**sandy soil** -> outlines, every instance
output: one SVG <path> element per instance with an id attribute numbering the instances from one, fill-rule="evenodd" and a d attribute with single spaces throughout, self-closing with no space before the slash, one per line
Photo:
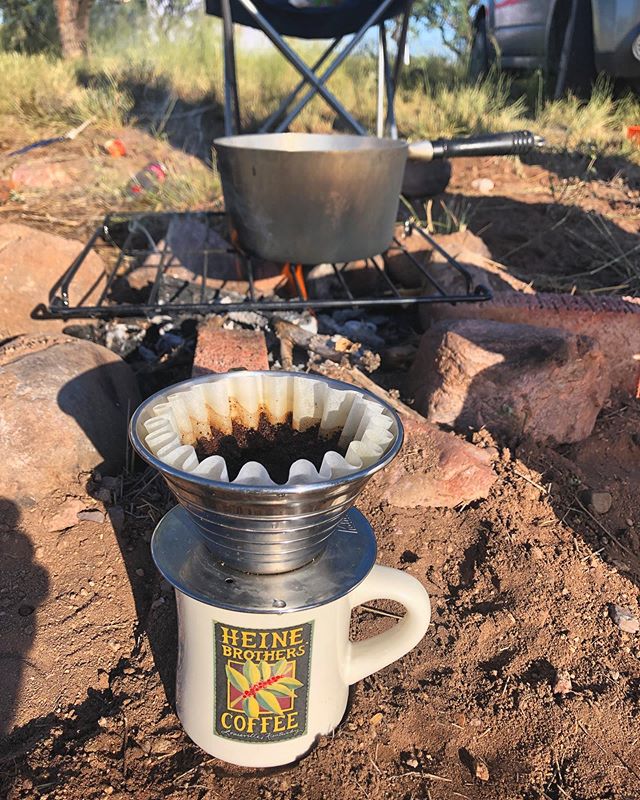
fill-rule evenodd
<path id="1" fill-rule="evenodd" d="M 640 642 L 617 629 L 608 615 L 608 603 L 617 603 L 639 613 L 640 540 L 636 498 L 640 485 L 639 409 L 620 402 L 603 413 L 591 439 L 558 452 L 523 442 L 516 450 L 498 449 L 494 465 L 500 477 L 489 498 L 464 509 L 445 511 L 392 510 L 366 491 L 359 504 L 377 530 L 381 562 L 418 576 L 431 594 L 435 614 L 427 637 L 410 655 L 354 687 L 349 715 L 333 736 L 324 738 L 299 765 L 267 773 L 231 767 L 206 756 L 185 737 L 172 709 L 176 626 L 172 591 L 153 571 L 146 544 L 156 519 L 168 500 L 155 483 L 126 508 L 142 519 L 130 517 L 118 541 L 135 593 L 140 624 L 127 650 L 114 657 L 103 682 L 94 683 L 86 698 L 37 719 L 17 731 L 3 749 L 2 795 L 11 798 L 161 798 L 353 798 L 456 798 L 633 800 L 640 795 Z M 592 519 L 580 503 L 583 488 L 610 489 L 614 500 L 610 513 Z M 390 623 L 386 618 L 362 612 L 353 624 L 356 636 L 368 635 Z M 466 765 L 468 752 L 487 762 L 489 781 L 474 778 Z M 110 593 L 128 594 L 127 579 L 121 570 L 104 577 Z M 559 670 L 570 673 L 572 690 L 563 695 L 553 694 Z M 100 608 L 87 608 L 85 622 L 100 623 Z M 22 529 L 33 539 L 27 520 Z M 485 435 L 480 445 L 493 446 Z"/>

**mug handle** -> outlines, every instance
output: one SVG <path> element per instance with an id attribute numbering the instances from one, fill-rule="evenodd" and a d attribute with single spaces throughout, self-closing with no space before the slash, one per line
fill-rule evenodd
<path id="1" fill-rule="evenodd" d="M 399 570 L 379 565 L 375 565 L 365 580 L 348 595 L 351 610 L 365 602 L 377 599 L 385 599 L 397 601 L 406 607 L 406 615 L 390 629 L 380 634 L 361 642 L 349 643 L 345 676 L 346 683 L 350 685 L 383 668 L 404 655 L 417 645 L 426 632 L 431 618 L 431 607 L 428 593 L 417 579 Z"/>

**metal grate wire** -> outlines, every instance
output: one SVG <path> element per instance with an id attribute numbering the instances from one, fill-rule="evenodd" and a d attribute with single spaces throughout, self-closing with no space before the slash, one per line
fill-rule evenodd
<path id="1" fill-rule="evenodd" d="M 394 247 L 406 256 L 423 278 L 422 290 L 407 290 L 390 275 L 380 257 L 367 258 L 364 266 L 376 280 L 370 280 L 365 293 L 354 291 L 349 280 L 351 264 L 331 264 L 330 269 L 334 280 L 330 297 L 306 297 L 295 270 L 290 280 L 285 277 L 277 284 L 277 267 L 245 253 L 228 239 L 226 215 L 221 212 L 157 212 L 137 214 L 110 214 L 97 226 L 83 249 L 50 291 L 47 305 L 40 306 L 37 317 L 80 318 L 146 317 L 157 315 L 203 314 L 245 310 L 266 311 L 316 309 L 387 307 L 446 302 L 479 302 L 491 298 L 490 290 L 483 286 L 473 286 L 470 272 L 438 244 L 428 232 L 413 222 L 406 223 L 405 227 L 416 232 L 444 257 L 449 267 L 462 277 L 465 291 L 451 295 L 423 263 L 404 247 L 400 240 L 394 238 Z M 98 253 L 105 265 L 105 276 L 76 303 L 71 302 L 90 253 Z M 198 225 L 206 244 L 178 253 L 168 240 L 173 225 Z M 123 299 L 121 289 L 142 268 L 149 281 L 143 290 L 132 290 L 129 294 L 137 296 Z M 216 279 L 216 263 L 229 265 L 231 257 L 235 260 L 237 274 L 232 277 Z M 276 270 L 270 292 L 264 293 L 259 289 L 260 277 L 266 267 Z M 196 259 L 200 267 L 185 277 L 185 268 L 175 270 L 190 259 Z M 206 242 L 213 236 L 214 247 Z"/>

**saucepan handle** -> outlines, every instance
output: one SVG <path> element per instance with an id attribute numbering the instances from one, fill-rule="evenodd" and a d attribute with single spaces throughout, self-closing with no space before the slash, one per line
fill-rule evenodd
<path id="1" fill-rule="evenodd" d="M 544 138 L 526 130 L 453 139 L 438 139 L 431 141 L 427 140 L 409 144 L 409 159 L 427 161 L 438 159 L 457 157 L 511 155 L 520 155 L 544 145 Z"/>
<path id="2" fill-rule="evenodd" d="M 363 603 L 377 599 L 393 600 L 402 604 L 406 610 L 405 616 L 387 631 L 361 642 L 349 643 L 345 678 L 346 683 L 350 685 L 383 668 L 404 655 L 417 645 L 426 632 L 430 621 L 431 611 L 429 596 L 420 582 L 413 577 L 401 571 L 376 564 L 365 580 L 348 595 L 352 609 Z"/>

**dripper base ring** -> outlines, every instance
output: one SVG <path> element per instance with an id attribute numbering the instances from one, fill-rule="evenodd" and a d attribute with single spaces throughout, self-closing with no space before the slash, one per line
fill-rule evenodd
<path id="1" fill-rule="evenodd" d="M 347 594 L 367 576 L 374 565 L 377 551 L 374 533 L 367 519 L 356 509 L 351 509 L 339 524 L 323 552 L 313 562 L 293 571 L 269 575 L 245 573 L 230 569 L 216 561 L 202 540 L 201 534 L 185 510 L 178 505 L 166 514 L 155 529 L 151 544 L 152 556 L 157 567 L 165 579 L 179 591 L 200 602 L 217 607 L 245 613 L 283 614 L 316 607 L 333 601 Z"/>

